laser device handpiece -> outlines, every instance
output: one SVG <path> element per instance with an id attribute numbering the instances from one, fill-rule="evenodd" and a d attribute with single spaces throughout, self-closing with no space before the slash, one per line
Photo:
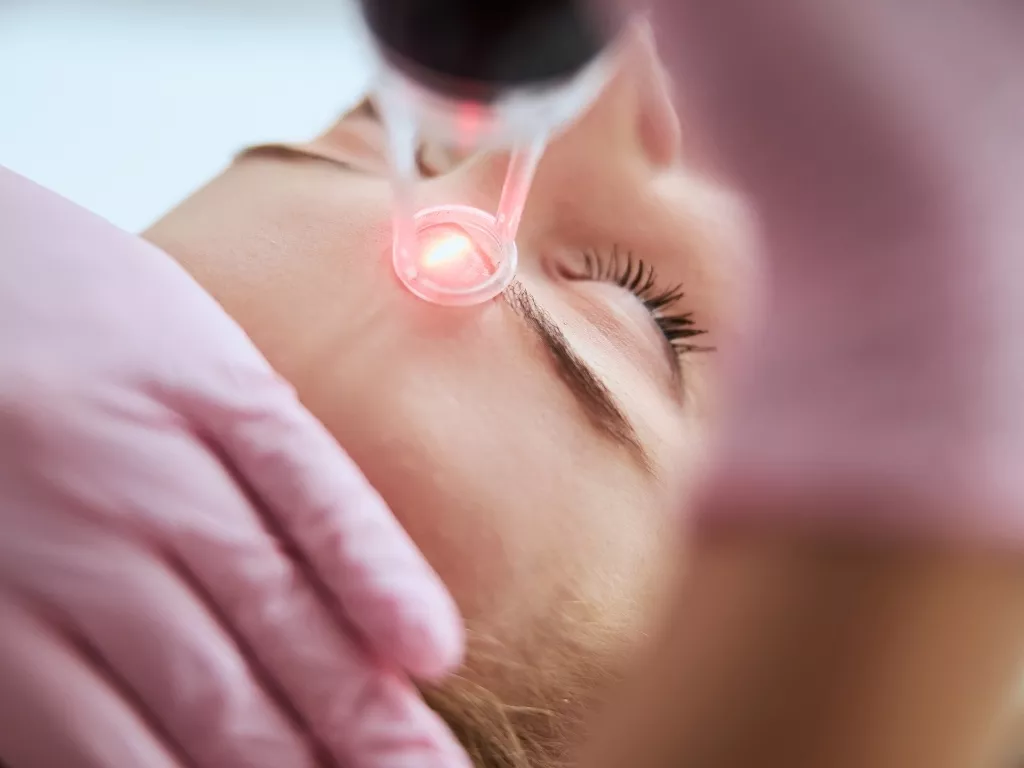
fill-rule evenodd
<path id="1" fill-rule="evenodd" d="M 590 3 L 579 0 L 362 0 L 362 9 L 378 58 L 376 100 L 388 134 L 394 189 L 392 258 L 398 277 L 415 295 L 438 304 L 464 306 L 484 302 L 499 294 L 514 277 L 518 258 L 515 238 L 531 183 L 550 136 L 576 119 L 591 104 L 607 80 L 610 68 L 606 51 L 610 35 L 593 16 Z M 416 211 L 417 145 L 423 139 L 463 152 L 507 149 L 512 153 L 496 213 L 454 203 Z"/>

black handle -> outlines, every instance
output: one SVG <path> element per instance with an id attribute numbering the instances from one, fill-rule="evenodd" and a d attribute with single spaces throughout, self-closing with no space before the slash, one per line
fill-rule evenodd
<path id="1" fill-rule="evenodd" d="M 361 0 L 362 10 L 373 35 L 390 63 L 425 85 L 450 96 L 486 102 L 510 88 L 551 83 L 569 78 L 593 60 L 608 41 L 584 0 Z"/>

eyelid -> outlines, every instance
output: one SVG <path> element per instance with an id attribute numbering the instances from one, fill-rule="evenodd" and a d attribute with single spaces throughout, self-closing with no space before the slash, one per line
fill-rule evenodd
<path id="1" fill-rule="evenodd" d="M 683 371 L 679 353 L 664 332 L 655 316 L 645 305 L 642 298 L 635 293 L 624 288 L 634 302 L 640 305 L 645 315 L 645 324 L 654 336 L 665 360 L 668 364 L 672 380 L 672 389 L 674 393 L 680 392 L 683 384 Z"/>
<path id="2" fill-rule="evenodd" d="M 669 374 L 668 388 L 674 400 L 681 401 L 683 396 L 683 371 L 680 356 L 681 352 L 671 340 L 663 325 L 678 320 L 689 323 L 688 314 L 678 316 L 666 314 L 659 317 L 651 307 L 653 303 L 667 309 L 684 296 L 679 286 L 665 290 L 658 285 L 654 268 L 642 259 L 634 258 L 632 252 L 613 245 L 608 252 L 592 249 L 577 251 L 578 260 L 574 269 L 567 261 L 563 261 L 560 271 L 563 278 L 575 281 L 589 281 L 611 286 L 628 296 L 628 300 L 644 313 L 644 335 L 657 346 L 661 359 Z M 616 326 L 622 326 L 623 321 L 616 320 L 608 298 L 599 301 L 602 316 L 609 317 Z M 608 333 L 592 315 L 587 319 L 608 337 Z M 628 333 L 636 339 L 636 331 Z M 693 336 L 703 332 L 694 330 Z"/>
<path id="3" fill-rule="evenodd" d="M 685 380 L 679 356 L 656 325 L 648 310 L 629 291 L 606 283 L 608 289 L 624 294 L 623 300 L 631 305 L 630 317 L 643 312 L 643 318 L 628 319 L 621 316 L 625 310 L 614 306 L 621 303 L 610 296 L 600 296 L 591 291 L 579 291 L 580 313 L 583 319 L 636 367 L 644 371 L 647 375 L 665 395 L 678 405 L 684 404 Z"/>

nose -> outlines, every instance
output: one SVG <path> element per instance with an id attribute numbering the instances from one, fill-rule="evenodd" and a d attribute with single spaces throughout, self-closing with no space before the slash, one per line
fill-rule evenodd
<path id="1" fill-rule="evenodd" d="M 636 112 L 636 129 L 639 143 L 651 164 L 657 167 L 670 167 L 678 164 L 681 158 L 682 134 L 678 115 L 674 106 L 674 96 L 672 83 L 658 56 L 652 32 L 647 21 L 636 22 L 628 55 L 630 59 L 629 66 L 638 98 Z"/>

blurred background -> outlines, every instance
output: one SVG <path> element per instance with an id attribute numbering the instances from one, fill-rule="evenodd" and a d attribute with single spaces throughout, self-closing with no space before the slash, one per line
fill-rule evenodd
<path id="1" fill-rule="evenodd" d="M 0 164 L 43 184 L 131 231 L 139 231 L 215 173 L 243 146 L 254 142 L 310 138 L 328 125 L 337 114 L 357 100 L 370 76 L 366 41 L 350 0 L 0 0 Z"/>

